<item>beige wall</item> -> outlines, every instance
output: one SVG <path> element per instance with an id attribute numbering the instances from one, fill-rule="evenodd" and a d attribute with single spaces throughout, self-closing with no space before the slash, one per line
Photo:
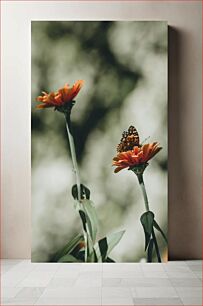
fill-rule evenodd
<path id="1" fill-rule="evenodd" d="M 30 20 L 68 20 L 72 19 L 79 20 L 85 19 L 122 20 L 128 19 L 135 20 L 168 20 L 169 28 L 169 255 L 171 259 L 201 258 L 202 251 L 201 246 L 201 96 L 201 2 L 166 1 L 118 2 L 78 2 L 66 1 L 62 2 L 34 1 L 4 1 L 2 5 L 2 119 L 2 196 L 1 223 L 2 257 L 7 258 L 30 258 L 31 238 L 31 202 L 30 137 Z"/>

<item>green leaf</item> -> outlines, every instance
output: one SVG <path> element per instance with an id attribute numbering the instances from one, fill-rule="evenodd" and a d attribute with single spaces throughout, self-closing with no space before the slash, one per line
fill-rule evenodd
<path id="1" fill-rule="evenodd" d="M 114 263 L 116 262 L 112 259 L 113 258 L 108 257 L 107 257 L 105 262 Z"/>
<path id="2" fill-rule="evenodd" d="M 98 241 L 98 243 L 100 251 L 102 258 L 102 262 L 103 262 L 105 261 L 108 249 L 107 237 L 106 239 L 106 237 Z"/>
<path id="3" fill-rule="evenodd" d="M 79 213 L 81 218 L 86 237 L 85 254 L 86 254 L 85 259 L 85 261 L 92 262 L 97 262 L 97 257 L 95 252 L 94 247 L 93 248 L 96 238 L 98 221 L 95 209 L 93 204 L 94 203 L 89 200 L 84 200 L 80 201 L 76 201 L 80 207 L 79 209 Z"/>
<path id="4" fill-rule="evenodd" d="M 106 239 L 108 248 L 107 251 L 104 248 L 105 256 L 105 261 L 106 259 L 114 247 L 118 244 L 122 237 L 125 232 L 126 231 L 121 231 L 116 233 L 111 234 L 97 242 L 95 246 L 95 250 L 97 254 L 98 262 L 102 262 L 102 257 L 103 257 L 100 251 L 99 244 L 101 240 Z"/>
<path id="5" fill-rule="evenodd" d="M 152 262 L 153 250 L 154 243 L 153 239 L 150 239 L 150 240 L 147 252 L 147 262 Z"/>
<path id="6" fill-rule="evenodd" d="M 81 261 L 77 259 L 73 256 L 69 254 L 67 254 L 65 255 L 58 260 L 58 262 L 81 262 Z"/>
<path id="7" fill-rule="evenodd" d="M 76 259 L 77 257 L 78 261 L 83 262 L 85 262 L 85 250 L 83 250 L 75 254 L 74 252 L 70 254 L 73 255 Z"/>
<path id="8" fill-rule="evenodd" d="M 87 223 L 86 216 L 84 212 L 85 211 L 79 210 L 79 214 L 81 218 L 84 230 L 87 232 L 86 223 Z"/>
<path id="9" fill-rule="evenodd" d="M 156 221 L 154 219 L 153 224 L 154 228 L 156 228 L 162 235 L 166 243 L 169 243 L 167 241 L 167 237 L 166 236 Z"/>
<path id="10" fill-rule="evenodd" d="M 87 262 L 95 262 L 93 263 L 97 262 L 97 256 L 95 251 L 93 247 L 93 250 L 89 256 L 88 255 Z"/>
<path id="11" fill-rule="evenodd" d="M 97 234 L 99 221 L 97 216 L 95 207 L 93 202 L 89 200 L 82 200 L 82 205 L 84 210 L 86 214 L 86 217 L 89 230 L 90 234 L 93 244 L 94 244 L 96 240 L 96 236 Z"/>
<path id="12" fill-rule="evenodd" d="M 141 217 L 140 220 L 143 226 L 145 235 L 145 250 L 146 250 L 149 243 L 152 232 L 153 226 L 154 216 L 153 212 L 149 211 L 145 212 Z"/>
<path id="13" fill-rule="evenodd" d="M 108 250 L 107 255 L 109 255 L 109 254 L 112 250 L 120 241 L 122 237 L 125 232 L 126 231 L 119 231 L 121 232 L 117 232 L 112 234 L 108 236 L 107 237 Z"/>
<path id="14" fill-rule="evenodd" d="M 78 200 L 74 200 L 74 207 L 77 212 L 79 212 L 79 211 L 81 208 L 81 204 Z"/>
<path id="15" fill-rule="evenodd" d="M 62 257 L 67 254 L 71 252 L 76 247 L 80 241 L 83 241 L 83 235 L 80 234 L 76 236 L 72 239 L 60 250 L 54 255 L 53 261 L 56 262 Z"/>
<path id="16" fill-rule="evenodd" d="M 156 253 L 158 262 L 161 262 L 161 258 L 159 248 L 157 241 L 156 236 L 154 232 L 154 229 L 152 229 L 152 236 L 154 243 Z"/>
<path id="17" fill-rule="evenodd" d="M 82 184 L 82 197 L 83 199 L 85 195 L 85 198 L 89 200 L 90 198 L 90 191 L 86 186 Z"/>
<path id="18" fill-rule="evenodd" d="M 90 191 L 85 185 L 82 184 L 80 185 L 81 199 L 90 199 Z M 74 199 L 78 199 L 78 191 L 76 183 L 74 186 L 73 184 L 72 191 L 72 195 Z"/>
<path id="19" fill-rule="evenodd" d="M 72 186 L 72 195 L 74 199 L 78 199 L 78 194 L 77 185 L 76 184 Z"/>

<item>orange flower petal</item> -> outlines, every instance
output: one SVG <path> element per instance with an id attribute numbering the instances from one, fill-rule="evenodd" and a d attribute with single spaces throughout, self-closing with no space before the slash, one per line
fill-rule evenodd
<path id="1" fill-rule="evenodd" d="M 40 104 L 36 106 L 36 108 L 41 109 L 53 107 L 53 105 L 45 104 Z"/>
<path id="2" fill-rule="evenodd" d="M 66 94 L 66 99 L 70 101 L 72 101 L 79 92 L 83 85 L 84 81 L 83 80 L 79 80 L 72 86 L 74 87 L 70 88 Z"/>
<path id="3" fill-rule="evenodd" d="M 39 96 L 35 99 L 38 101 L 42 102 L 44 98 L 43 96 Z"/>
<path id="4" fill-rule="evenodd" d="M 117 173 L 126 167 L 117 167 L 116 169 L 115 167 L 114 173 Z"/>
<path id="5" fill-rule="evenodd" d="M 145 144 L 142 148 L 143 154 L 143 159 L 145 160 L 146 159 L 148 154 L 149 144 Z"/>

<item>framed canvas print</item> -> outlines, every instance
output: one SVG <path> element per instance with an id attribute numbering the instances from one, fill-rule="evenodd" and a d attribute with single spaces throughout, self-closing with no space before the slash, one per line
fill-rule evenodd
<path id="1" fill-rule="evenodd" d="M 167 221 L 168 217 L 167 186 L 167 65 L 168 54 L 167 21 L 32 21 L 31 29 L 32 121 L 32 262 L 106 262 L 160 262 L 167 261 Z"/>

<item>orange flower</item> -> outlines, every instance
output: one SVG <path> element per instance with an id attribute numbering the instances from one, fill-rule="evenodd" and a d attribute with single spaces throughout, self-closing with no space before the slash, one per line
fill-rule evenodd
<path id="1" fill-rule="evenodd" d="M 72 102 L 75 97 L 76 97 L 84 83 L 82 80 L 79 80 L 71 87 L 70 88 L 68 84 L 65 84 L 65 86 L 54 93 L 54 92 L 49 93 L 43 92 L 43 96 L 39 96 L 37 97 L 37 101 L 42 102 L 42 104 L 37 105 L 37 108 L 41 109 L 45 108 L 54 107 L 56 108 L 66 106 L 71 102 Z"/>
<path id="2" fill-rule="evenodd" d="M 136 146 L 131 150 L 124 152 L 119 153 L 117 156 L 113 158 L 113 166 L 114 166 L 118 167 L 113 171 L 116 173 L 125 168 L 130 168 L 130 169 L 134 167 L 143 165 L 145 164 L 162 149 L 157 142 L 155 142 L 151 144 L 146 144 L 140 147 Z"/>

